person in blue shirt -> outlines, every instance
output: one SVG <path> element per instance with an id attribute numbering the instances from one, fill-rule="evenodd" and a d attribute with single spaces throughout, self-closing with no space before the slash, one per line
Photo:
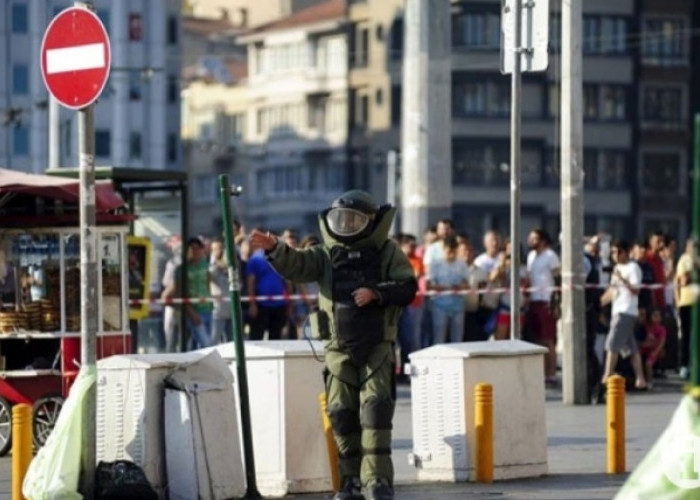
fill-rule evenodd
<path id="1" fill-rule="evenodd" d="M 250 322 L 250 340 L 263 340 L 265 332 L 268 332 L 268 340 L 277 340 L 281 339 L 282 330 L 290 317 L 290 306 L 284 298 L 269 299 L 264 297 L 273 296 L 283 296 L 289 292 L 284 278 L 273 269 L 262 250 L 257 250 L 250 258 L 246 266 L 247 286 L 249 301 L 248 315 Z"/>

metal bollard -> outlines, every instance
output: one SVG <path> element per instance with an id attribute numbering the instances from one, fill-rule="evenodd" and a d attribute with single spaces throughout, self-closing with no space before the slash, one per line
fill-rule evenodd
<path id="1" fill-rule="evenodd" d="M 25 498 L 22 494 L 22 484 L 33 455 L 32 430 L 32 407 L 26 404 L 16 404 L 12 410 L 12 500 L 24 500 Z"/>
<path id="2" fill-rule="evenodd" d="M 475 422 L 474 426 L 475 438 L 476 482 L 485 483 L 492 483 L 494 474 L 493 431 L 493 390 L 491 385 L 486 383 L 480 383 L 475 386 L 474 398 L 475 402 Z"/>
<path id="3" fill-rule="evenodd" d="M 625 473 L 625 379 L 617 374 L 607 379 L 607 472 L 611 474 Z"/>
<path id="4" fill-rule="evenodd" d="M 330 466 L 333 491 L 340 491 L 340 480 L 338 460 L 338 453 L 333 434 L 330 420 L 327 413 L 327 396 L 325 392 L 318 395 L 324 432 L 325 435 Z"/>

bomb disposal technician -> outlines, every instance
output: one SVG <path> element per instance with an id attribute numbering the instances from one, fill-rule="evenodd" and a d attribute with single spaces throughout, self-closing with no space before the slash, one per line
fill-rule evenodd
<path id="1" fill-rule="evenodd" d="M 325 383 L 328 401 L 328 412 L 339 453 L 341 489 L 334 498 L 338 500 L 363 500 L 363 490 L 368 500 L 390 500 L 394 498 L 393 487 L 394 472 L 391 457 L 391 434 L 395 400 L 394 359 L 393 343 L 396 339 L 398 319 L 402 308 L 412 302 L 418 287 L 411 265 L 396 243 L 389 239 L 389 230 L 396 210 L 389 205 L 379 206 L 369 194 L 363 191 L 353 190 L 342 195 L 320 214 L 319 221 L 323 244 L 303 250 L 292 249 L 274 235 L 255 231 L 251 235 L 251 246 L 264 249 L 271 264 L 283 277 L 296 282 L 319 282 L 319 309 L 309 317 L 313 333 L 325 340 Z"/>

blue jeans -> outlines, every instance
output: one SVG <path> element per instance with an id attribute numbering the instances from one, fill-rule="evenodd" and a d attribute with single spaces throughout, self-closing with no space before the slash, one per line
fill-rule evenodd
<path id="1" fill-rule="evenodd" d="M 421 338 L 423 311 L 422 305 L 420 306 L 408 306 L 404 308 L 399 319 L 398 330 L 398 339 L 402 354 L 403 361 L 405 350 L 407 354 L 421 349 Z"/>
<path id="2" fill-rule="evenodd" d="M 441 308 L 433 303 L 432 311 L 434 344 L 446 343 L 449 326 L 449 342 L 454 343 L 458 343 L 463 341 L 464 329 L 464 309 L 451 310 Z"/>
<path id="3" fill-rule="evenodd" d="M 214 318 L 212 322 L 212 340 L 214 344 L 218 344 L 227 342 L 232 341 L 232 320 L 229 318 Z"/>
<path id="4" fill-rule="evenodd" d="M 199 349 L 209 347 L 213 344 L 211 335 L 212 321 L 212 313 L 198 313 L 201 321 L 199 325 L 195 326 L 189 317 L 187 319 L 187 324 L 191 334 L 190 343 L 190 349 Z"/>

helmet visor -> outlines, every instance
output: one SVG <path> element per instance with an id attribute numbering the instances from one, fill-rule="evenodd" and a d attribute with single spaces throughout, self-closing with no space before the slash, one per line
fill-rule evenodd
<path id="1" fill-rule="evenodd" d="M 326 218 L 329 229 L 336 235 L 345 237 L 350 236 L 354 236 L 362 232 L 368 226 L 370 219 L 368 215 L 356 210 L 348 208 L 333 208 L 327 213 Z"/>

